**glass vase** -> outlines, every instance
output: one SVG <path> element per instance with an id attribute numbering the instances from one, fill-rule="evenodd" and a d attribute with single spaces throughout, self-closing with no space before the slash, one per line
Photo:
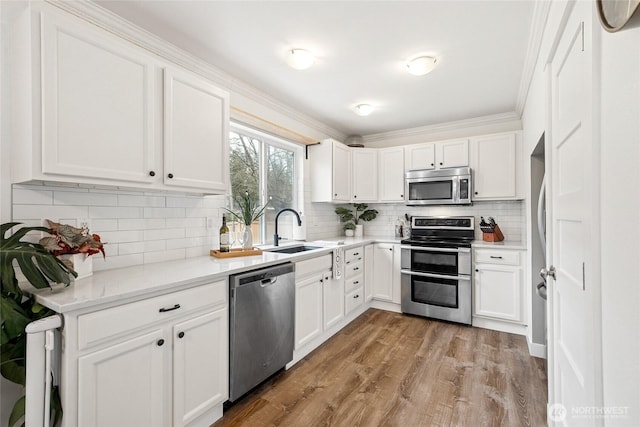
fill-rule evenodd
<path id="1" fill-rule="evenodd" d="M 246 250 L 251 250 L 253 247 L 253 240 L 251 228 L 251 225 L 245 225 L 245 227 L 243 233 L 243 248 Z"/>

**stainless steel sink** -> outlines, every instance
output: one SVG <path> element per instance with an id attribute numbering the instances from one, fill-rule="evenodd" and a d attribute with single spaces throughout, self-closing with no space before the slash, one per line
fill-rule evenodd
<path id="1" fill-rule="evenodd" d="M 271 252 L 291 254 L 296 253 L 313 250 L 316 249 L 320 249 L 323 247 L 317 246 L 299 245 L 301 246 L 291 246 L 287 247 L 279 248 L 266 249 L 266 251 Z"/>

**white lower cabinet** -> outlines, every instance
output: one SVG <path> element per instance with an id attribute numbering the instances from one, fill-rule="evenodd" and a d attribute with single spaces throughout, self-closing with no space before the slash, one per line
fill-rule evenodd
<path id="1" fill-rule="evenodd" d="M 481 317 L 519 323 L 523 322 L 523 287 L 522 268 L 520 258 L 520 251 L 516 250 L 496 249 L 487 249 L 475 248 L 474 253 L 474 317 Z"/>
<path id="2" fill-rule="evenodd" d="M 65 315 L 65 346 L 62 356 L 63 372 L 77 366 L 77 388 L 71 374 L 67 383 L 62 384 L 65 426 L 188 426 L 211 425 L 222 413 L 222 404 L 228 397 L 228 323 L 227 280 L 99 310 Z M 73 413 L 76 401 L 78 414 Z"/>
<path id="3" fill-rule="evenodd" d="M 400 249 L 398 244 L 386 243 L 375 243 L 373 246 L 373 265 L 372 269 L 373 281 L 373 299 L 400 304 Z"/>

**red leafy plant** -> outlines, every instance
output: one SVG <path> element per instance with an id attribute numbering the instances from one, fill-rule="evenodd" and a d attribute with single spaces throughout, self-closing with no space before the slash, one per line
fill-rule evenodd
<path id="1" fill-rule="evenodd" d="M 49 232 L 52 236 L 40 239 L 39 244 L 43 246 L 49 252 L 56 256 L 68 254 L 84 254 L 88 256 L 100 253 L 105 257 L 104 246 L 98 234 L 90 234 L 89 229 L 85 226 L 79 228 L 64 224 L 54 222 L 47 219 L 46 222 L 50 230 Z"/>

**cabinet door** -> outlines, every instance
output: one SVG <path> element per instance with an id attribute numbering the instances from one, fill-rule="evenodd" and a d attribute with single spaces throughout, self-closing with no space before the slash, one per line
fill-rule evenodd
<path id="1" fill-rule="evenodd" d="M 179 426 L 186 425 L 196 419 L 205 412 L 228 398 L 228 312 L 226 308 L 217 311 L 208 313 L 175 325 L 172 330 L 174 343 L 173 372 L 173 426 Z"/>
<path id="2" fill-rule="evenodd" d="M 426 143 L 424 144 L 419 144 L 406 146 L 404 149 L 405 163 L 405 171 L 427 169 L 435 169 L 435 147 L 434 143 Z"/>
<path id="3" fill-rule="evenodd" d="M 401 303 L 401 252 L 399 244 L 392 244 L 392 251 L 393 255 L 391 271 L 392 279 L 392 302 L 399 304 Z"/>
<path id="4" fill-rule="evenodd" d="M 522 320 L 521 297 L 521 267 L 505 266 L 483 264 L 476 266 L 474 281 L 475 315 L 519 322 Z"/>
<path id="5" fill-rule="evenodd" d="M 343 319 L 345 314 L 344 299 L 344 278 L 338 279 L 334 279 L 331 272 L 324 273 L 323 287 L 323 308 L 324 330 L 326 330 L 334 325 Z"/>
<path id="6" fill-rule="evenodd" d="M 465 167 L 469 165 L 469 143 L 467 139 L 461 139 L 461 140 L 438 142 L 436 145 L 436 168 L 442 168 Z"/>
<path id="7" fill-rule="evenodd" d="M 379 193 L 379 201 L 384 202 L 400 202 L 404 201 L 404 149 L 400 147 L 380 150 L 378 154 L 378 167 L 379 179 L 378 183 Z"/>
<path id="8" fill-rule="evenodd" d="M 303 280 L 297 281 L 296 285 L 295 316 L 295 347 L 297 350 L 321 334 L 323 330 L 323 310 L 322 306 L 323 296 L 323 281 L 324 273 L 320 274 L 316 274 Z"/>
<path id="9" fill-rule="evenodd" d="M 474 174 L 473 183 L 473 200 L 510 199 L 516 198 L 516 140 L 514 132 L 506 134 L 490 136 L 479 138 L 472 138 L 471 143 L 471 165 Z"/>
<path id="10" fill-rule="evenodd" d="M 333 190 L 333 201 L 337 201 L 347 202 L 351 200 L 351 151 L 346 145 L 333 141 L 332 166 Z M 314 177 L 317 179 L 327 179 L 327 177 Z"/>
<path id="11" fill-rule="evenodd" d="M 147 426 L 151 427 L 171 425 L 171 403 L 170 399 L 171 369 L 170 364 L 171 340 L 163 330 L 157 330 L 105 349 L 78 358 L 78 425 L 83 426 L 109 427 L 114 426 Z"/>
<path id="12" fill-rule="evenodd" d="M 147 184 L 153 182 L 149 172 L 159 170 L 159 159 L 155 158 L 154 116 L 156 100 L 153 60 L 140 49 L 97 27 L 66 16 L 47 14 L 42 16 L 42 174 L 48 174 L 131 182 Z"/>
<path id="13" fill-rule="evenodd" d="M 380 300 L 389 301 L 393 301 L 393 272 L 394 244 L 376 243 L 373 249 L 373 298 Z"/>
<path id="14" fill-rule="evenodd" d="M 352 180 L 353 194 L 353 202 L 357 203 L 368 202 L 375 202 L 378 198 L 378 190 L 377 186 L 378 182 L 378 161 L 377 159 L 378 153 L 376 149 L 368 149 L 360 148 L 352 150 L 353 182 Z"/>
<path id="15" fill-rule="evenodd" d="M 228 150 L 229 96 L 228 92 L 218 88 L 203 78 L 185 71 L 173 68 L 166 68 L 164 75 L 164 184 L 174 186 L 195 188 L 214 193 L 225 193 L 228 188 L 228 173 L 229 154 Z"/>
<path id="16" fill-rule="evenodd" d="M 370 244 L 365 246 L 364 251 L 365 255 L 364 260 L 365 269 L 364 274 L 364 288 L 365 300 L 366 302 L 370 301 L 373 297 L 373 289 L 374 275 L 373 271 L 374 259 L 374 244 Z"/>

